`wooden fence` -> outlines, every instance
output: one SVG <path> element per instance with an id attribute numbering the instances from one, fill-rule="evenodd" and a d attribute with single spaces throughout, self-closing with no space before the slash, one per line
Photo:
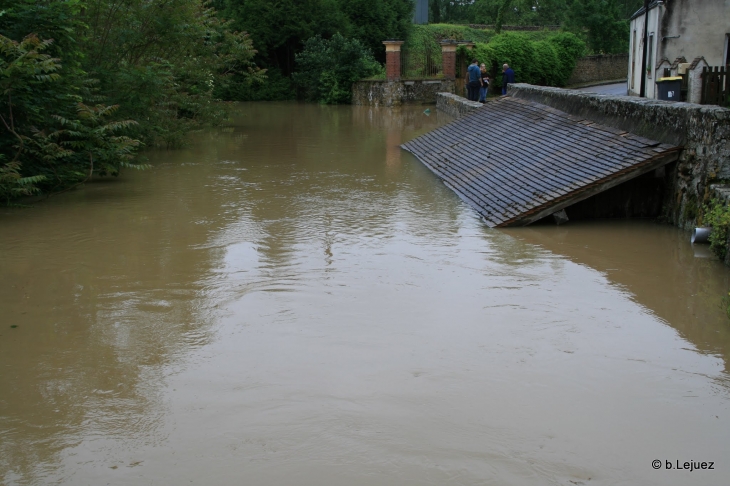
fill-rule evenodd
<path id="1" fill-rule="evenodd" d="M 701 104 L 708 104 L 724 106 L 730 106 L 730 82 L 728 82 L 728 70 L 727 66 L 704 67 L 702 74 Z"/>

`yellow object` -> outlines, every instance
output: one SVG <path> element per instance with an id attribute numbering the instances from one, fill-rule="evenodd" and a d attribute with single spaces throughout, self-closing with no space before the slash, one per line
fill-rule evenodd
<path id="1" fill-rule="evenodd" d="M 669 81 L 682 80 L 682 76 L 675 76 L 673 77 L 663 77 L 658 79 L 657 81 L 660 82 L 665 81 Z"/>
<path id="2" fill-rule="evenodd" d="M 686 74 L 687 70 L 690 68 L 691 64 L 692 63 L 679 63 L 678 66 L 678 74 Z"/>

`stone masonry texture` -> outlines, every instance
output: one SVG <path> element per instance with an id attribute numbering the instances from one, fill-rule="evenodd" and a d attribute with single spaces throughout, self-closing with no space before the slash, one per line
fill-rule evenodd
<path id="1" fill-rule="evenodd" d="M 437 110 L 445 113 L 456 118 L 458 118 L 484 105 L 480 104 L 482 103 L 470 101 L 464 98 L 451 93 L 441 92 L 436 94 L 436 100 Z"/>
<path id="2" fill-rule="evenodd" d="M 436 104 L 436 93 L 447 91 L 454 92 L 454 81 L 446 79 L 431 80 L 371 81 L 366 80 L 355 82 L 352 87 L 352 104 L 356 105 L 377 106 L 399 106 L 405 104 Z"/>
<path id="3" fill-rule="evenodd" d="M 577 85 L 603 81 L 616 80 L 620 79 L 625 80 L 628 78 L 628 66 L 629 58 L 628 54 L 621 54 L 617 55 L 606 55 L 588 56 L 577 60 L 576 66 L 568 82 L 568 85 Z"/>

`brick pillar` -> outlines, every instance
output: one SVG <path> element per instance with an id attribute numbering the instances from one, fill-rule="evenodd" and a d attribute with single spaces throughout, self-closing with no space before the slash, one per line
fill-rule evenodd
<path id="1" fill-rule="evenodd" d="M 460 46 L 465 46 L 468 51 L 470 51 L 469 55 L 464 58 L 464 64 L 460 67 L 462 75 L 464 82 L 464 96 L 466 96 L 467 90 L 466 84 L 468 83 L 467 74 L 468 67 L 471 63 L 473 59 L 471 53 L 475 44 L 471 42 L 465 41 L 467 42 L 458 42 L 457 44 Z"/>
<path id="2" fill-rule="evenodd" d="M 471 52 L 474 48 L 475 44 L 471 42 L 462 42 L 458 44 L 461 46 L 465 46 L 468 51 L 470 51 L 469 55 L 466 57 L 464 66 L 462 66 L 463 72 L 466 73 L 466 70 L 473 60 Z"/>
<path id="3" fill-rule="evenodd" d="M 386 49 L 386 79 L 389 81 L 397 81 L 400 79 L 401 69 L 401 46 L 405 41 L 382 41 Z"/>
<path id="4" fill-rule="evenodd" d="M 452 80 L 456 78 L 456 56 L 457 44 L 453 41 L 441 41 L 442 53 L 442 61 L 444 78 Z"/>

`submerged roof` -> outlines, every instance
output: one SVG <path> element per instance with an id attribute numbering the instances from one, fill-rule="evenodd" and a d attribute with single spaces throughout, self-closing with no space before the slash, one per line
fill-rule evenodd
<path id="1" fill-rule="evenodd" d="M 590 121 L 535 102 L 502 96 L 465 116 L 402 145 L 404 149 L 412 153 L 465 201 L 476 210 L 490 227 L 496 227 L 528 224 L 614 186 L 662 166 L 677 159 L 680 148 L 648 139 Z"/>

